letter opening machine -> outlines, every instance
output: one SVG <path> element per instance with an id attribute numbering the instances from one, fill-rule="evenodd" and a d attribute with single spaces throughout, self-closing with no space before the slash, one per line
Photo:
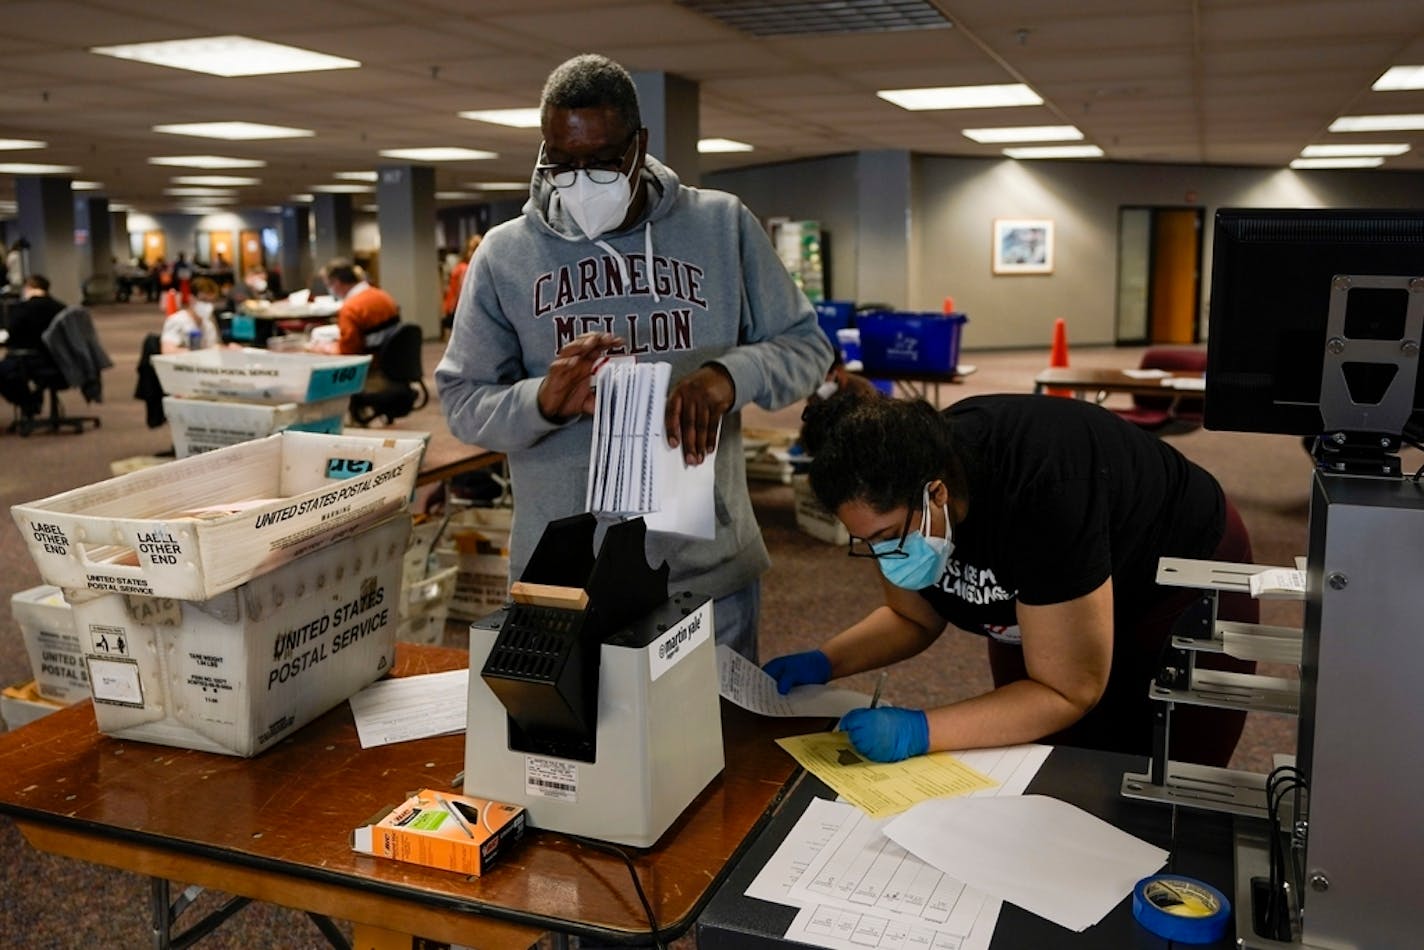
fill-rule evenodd
<path id="1" fill-rule="evenodd" d="M 595 516 L 585 513 L 549 524 L 519 581 L 511 587 L 512 604 L 471 625 L 469 704 L 465 759 L 465 793 L 524 806 L 534 826 L 639 847 L 651 846 L 724 766 L 711 598 L 685 592 L 668 595 L 666 564 L 652 570 L 645 561 L 645 522 L 635 519 L 611 524 L 594 558 Z"/>

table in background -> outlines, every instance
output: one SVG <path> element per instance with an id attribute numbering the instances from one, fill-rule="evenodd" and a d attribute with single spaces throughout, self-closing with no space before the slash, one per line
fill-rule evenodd
<path id="1" fill-rule="evenodd" d="M 1068 390 L 1081 399 L 1090 396 L 1100 403 L 1110 394 L 1117 393 L 1141 396 L 1167 397 L 1177 399 L 1194 396 L 1201 399 L 1200 381 L 1205 377 L 1200 373 L 1175 373 L 1147 378 L 1136 377 L 1121 369 L 1101 369 L 1062 367 L 1052 367 L 1039 372 L 1033 381 L 1035 394 L 1050 389 Z M 1180 388 L 1172 383 L 1181 380 L 1191 381 L 1197 386 Z"/>
<path id="2" fill-rule="evenodd" d="M 1225 894 L 1234 894 L 1231 825 L 1230 817 L 1181 809 L 1173 821 L 1173 808 L 1121 798 L 1120 789 L 1124 771 L 1144 772 L 1144 758 L 1065 747 L 1056 747 L 1024 793 L 1052 796 L 1081 808 L 1127 832 L 1172 852 L 1167 870 L 1211 883 Z M 782 937 L 798 912 L 794 908 L 744 896 L 745 890 L 795 824 L 812 797 L 835 798 L 833 792 L 814 778 L 806 780 L 782 805 L 780 811 L 728 877 L 697 924 L 699 950 L 780 950 L 807 945 Z M 1135 950 L 1166 950 L 1172 944 L 1145 931 L 1131 915 L 1131 898 L 1125 898 L 1100 923 L 1079 934 L 1006 902 L 1002 906 L 990 950 L 1010 950 L 1131 948 Z M 1227 936 L 1208 947 L 1226 950 L 1234 946 L 1234 931 L 1229 927 Z"/>
<path id="3" fill-rule="evenodd" d="M 953 371 L 941 372 L 921 372 L 878 370 L 858 370 L 856 374 L 872 380 L 886 380 L 892 382 L 905 398 L 925 400 L 936 406 L 940 405 L 940 384 L 962 384 L 965 378 L 978 370 L 974 365 L 961 363 Z"/>
<path id="4" fill-rule="evenodd" d="M 30 843 L 40 850 L 148 875 L 164 886 L 169 878 L 377 928 L 493 950 L 523 950 L 549 930 L 590 935 L 617 942 L 652 942 L 626 867 L 620 859 L 551 832 L 533 831 L 488 873 L 476 878 L 356 853 L 349 846 L 350 831 L 420 787 L 449 788 L 463 767 L 464 737 L 461 733 L 362 750 L 346 702 L 255 758 L 245 759 L 111 738 L 97 733 L 91 702 L 78 703 L 0 737 L 0 812 L 10 815 Z M 773 739 L 819 728 L 825 723 L 757 717 L 724 703 L 721 712 L 727 765 L 652 849 L 628 850 L 659 921 L 663 940 L 688 929 L 714 890 L 801 772 Z M 456 669 L 468 662 L 466 651 L 398 644 L 396 676 Z"/>
<path id="5" fill-rule="evenodd" d="M 264 348 L 272 336 L 284 334 L 304 335 L 314 326 L 329 325 L 339 311 L 339 305 L 297 305 L 279 301 L 261 306 L 254 306 L 248 301 L 237 312 L 218 315 L 224 341 Z M 242 321 L 251 321 L 250 332 L 246 332 Z"/>

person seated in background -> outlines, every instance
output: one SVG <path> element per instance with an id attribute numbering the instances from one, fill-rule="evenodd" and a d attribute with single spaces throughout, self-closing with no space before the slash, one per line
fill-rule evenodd
<path id="1" fill-rule="evenodd" d="M 391 296 L 368 282 L 362 272 L 350 260 L 336 259 L 329 263 L 321 274 L 331 295 L 342 303 L 337 316 L 338 336 L 336 340 L 317 339 L 308 344 L 308 350 L 329 354 L 356 355 L 375 353 L 400 322 L 400 308 Z"/>
<path id="2" fill-rule="evenodd" d="M 453 324 L 455 310 L 470 261 L 481 242 L 483 236 L 473 233 L 467 240 L 464 252 L 457 264 L 452 268 L 443 301 L 443 309 L 442 328 L 448 331 Z"/>
<path id="3" fill-rule="evenodd" d="M 269 300 L 273 299 L 266 269 L 261 266 L 254 266 L 249 268 L 242 282 L 246 292 L 246 299 L 259 300 Z"/>
<path id="4" fill-rule="evenodd" d="M 202 349 L 219 345 L 221 337 L 215 318 L 215 305 L 219 297 L 219 288 L 214 281 L 206 277 L 197 277 L 192 281 L 193 299 L 188 306 L 177 311 L 165 319 L 160 335 L 160 352 L 165 354 L 189 350 Z"/>
<path id="5" fill-rule="evenodd" d="M 32 274 L 23 281 L 20 292 L 21 301 L 9 308 L 7 319 L 8 338 L 5 342 L 10 352 L 4 359 L 0 359 L 0 395 L 17 407 L 27 416 L 37 415 L 42 407 L 43 392 L 34 390 L 30 385 L 25 363 L 25 352 L 44 351 L 42 335 L 66 305 L 49 295 L 50 281 L 42 274 Z"/>

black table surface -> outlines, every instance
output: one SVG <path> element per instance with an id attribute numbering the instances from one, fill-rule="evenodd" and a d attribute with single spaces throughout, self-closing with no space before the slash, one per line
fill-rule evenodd
<path id="1" fill-rule="evenodd" d="M 1145 758 L 1066 747 L 1056 747 L 1025 792 L 1064 800 L 1172 854 L 1164 870 L 1205 881 L 1229 896 L 1233 893 L 1232 822 L 1227 816 L 1124 799 L 1119 793 L 1123 772 L 1145 772 Z M 697 924 L 698 950 L 777 950 L 808 945 L 782 936 L 796 915 L 794 908 L 748 897 L 743 893 L 799 819 L 812 797 L 835 798 L 834 792 L 812 776 L 807 776 L 728 877 Z M 1155 936 L 1134 921 L 1129 895 L 1096 925 L 1078 934 L 1007 902 L 1002 905 L 990 950 L 1165 950 L 1182 945 Z M 1223 950 L 1235 947 L 1234 927 L 1229 926 L 1225 937 L 1208 947 Z"/>

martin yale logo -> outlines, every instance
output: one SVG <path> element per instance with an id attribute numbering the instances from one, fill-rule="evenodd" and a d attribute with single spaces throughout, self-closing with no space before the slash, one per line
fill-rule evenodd
<path id="1" fill-rule="evenodd" d="M 663 636 L 647 647 L 650 677 L 654 681 L 692 652 L 699 645 L 710 638 L 712 625 L 711 601 L 707 601 L 693 613 L 687 616 Z"/>

